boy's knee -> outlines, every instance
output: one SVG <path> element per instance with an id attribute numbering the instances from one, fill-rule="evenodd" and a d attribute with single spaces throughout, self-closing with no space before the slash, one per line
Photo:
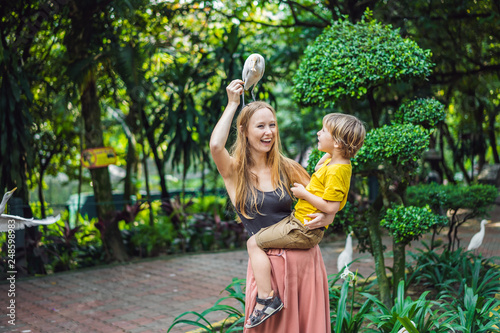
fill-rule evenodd
<path id="1" fill-rule="evenodd" d="M 247 247 L 248 251 L 251 251 L 259 248 L 257 244 L 256 236 L 254 235 L 248 239 L 247 242 Z"/>

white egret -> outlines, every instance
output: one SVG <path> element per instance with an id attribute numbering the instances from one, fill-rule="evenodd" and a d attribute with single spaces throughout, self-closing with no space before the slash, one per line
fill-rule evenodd
<path id="1" fill-rule="evenodd" d="M 344 249 L 339 255 L 337 261 L 337 266 L 338 272 L 341 272 L 344 268 L 345 267 L 352 262 L 353 258 L 353 254 L 352 237 L 353 232 L 350 232 L 347 236 L 346 240 L 346 244 Z"/>
<path id="2" fill-rule="evenodd" d="M 483 219 L 480 224 L 480 231 L 474 235 L 471 239 L 469 244 L 467 250 L 468 251 L 474 250 L 480 247 L 484 238 L 485 232 L 485 226 L 488 222 L 487 220 Z"/>
<path id="3" fill-rule="evenodd" d="M 10 229 L 17 230 L 24 229 L 25 227 L 29 227 L 39 225 L 46 225 L 54 223 L 60 219 L 60 215 L 47 217 L 47 218 L 39 220 L 35 220 L 34 218 L 26 218 L 18 216 L 13 215 L 3 214 L 5 210 L 7 203 L 12 196 L 17 187 L 5 193 L 2 200 L 0 204 L 0 232 L 6 232 Z"/>
<path id="4" fill-rule="evenodd" d="M 245 83 L 244 84 L 244 90 L 246 91 L 251 90 L 251 94 L 254 101 L 255 101 L 254 89 L 256 84 L 260 81 L 264 74 L 265 66 L 265 61 L 263 57 L 259 54 L 253 53 L 246 59 L 242 73 L 242 79 Z M 243 106 L 245 105 L 244 98 L 244 92 L 243 95 Z"/>

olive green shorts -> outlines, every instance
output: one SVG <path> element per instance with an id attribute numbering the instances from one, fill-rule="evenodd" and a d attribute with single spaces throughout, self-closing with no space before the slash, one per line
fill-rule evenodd
<path id="1" fill-rule="evenodd" d="M 305 226 L 294 216 L 294 211 L 292 214 L 273 225 L 262 229 L 254 235 L 258 246 L 262 249 L 278 248 L 279 249 L 310 249 L 319 243 L 323 237 L 325 228 L 309 229 Z"/>

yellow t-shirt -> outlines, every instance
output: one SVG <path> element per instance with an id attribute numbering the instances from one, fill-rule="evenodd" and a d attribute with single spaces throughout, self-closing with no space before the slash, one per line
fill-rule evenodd
<path id="1" fill-rule="evenodd" d="M 311 193 L 328 201 L 341 201 L 339 211 L 345 206 L 350 185 L 350 181 L 352 173 L 352 168 L 351 164 L 338 164 L 328 165 L 331 159 L 328 159 L 311 177 L 309 184 L 306 186 L 306 190 Z M 300 198 L 295 206 L 295 217 L 304 224 L 304 219 L 310 220 L 310 218 L 306 215 L 321 211 L 319 210 L 307 201 Z"/>

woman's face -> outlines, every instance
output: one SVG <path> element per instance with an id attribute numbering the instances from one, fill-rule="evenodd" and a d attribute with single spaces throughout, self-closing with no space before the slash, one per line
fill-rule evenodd
<path id="1" fill-rule="evenodd" d="M 252 152 L 261 153 L 266 153 L 270 151 L 276 139 L 277 127 L 277 123 L 274 115 L 268 108 L 263 108 L 256 111 L 249 120 L 246 134 L 248 145 Z"/>

